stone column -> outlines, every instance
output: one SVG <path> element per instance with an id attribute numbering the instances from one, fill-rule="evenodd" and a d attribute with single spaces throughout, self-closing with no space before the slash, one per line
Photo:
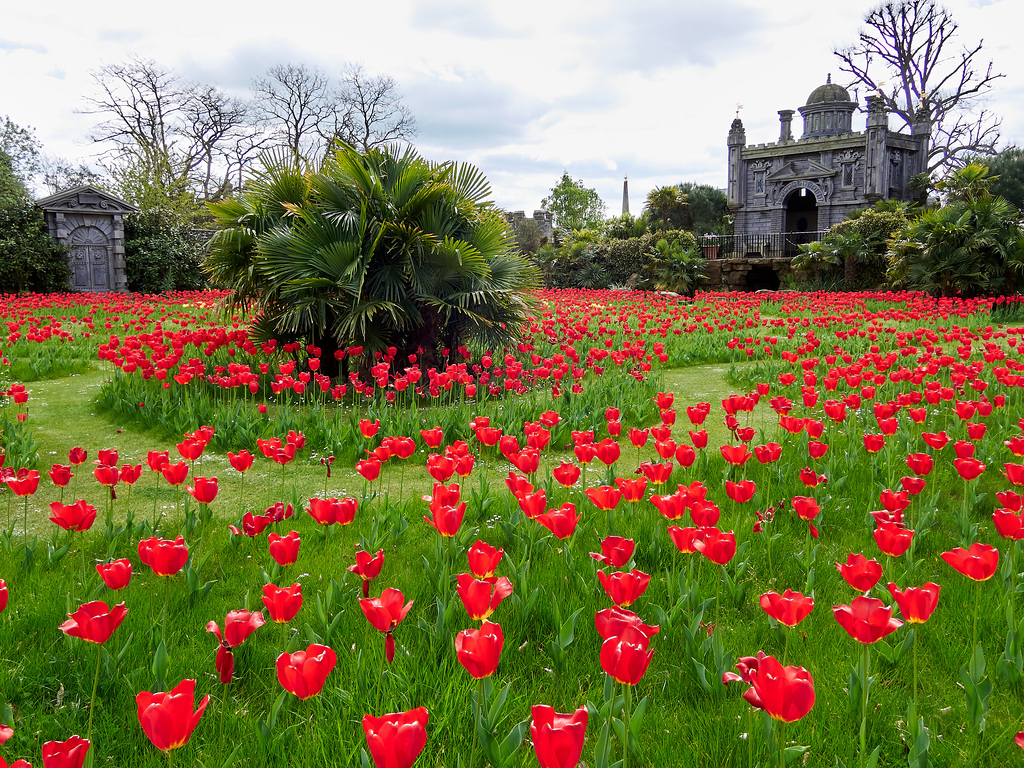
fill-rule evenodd
<path id="1" fill-rule="evenodd" d="M 745 146 L 745 132 L 742 122 L 737 116 L 732 123 L 728 136 L 728 206 L 734 209 L 742 207 L 744 202 L 743 193 L 743 175 L 742 150 Z"/>
<path id="2" fill-rule="evenodd" d="M 883 199 L 888 193 L 888 162 L 886 149 L 888 126 L 888 116 L 883 100 L 875 95 L 867 97 L 868 114 L 866 132 L 865 163 L 865 197 L 874 200 Z"/>
<path id="3" fill-rule="evenodd" d="M 780 132 L 779 143 L 787 143 L 793 140 L 792 132 L 791 128 L 792 120 L 795 110 L 786 109 L 784 110 L 779 110 L 778 114 L 780 118 Z"/>

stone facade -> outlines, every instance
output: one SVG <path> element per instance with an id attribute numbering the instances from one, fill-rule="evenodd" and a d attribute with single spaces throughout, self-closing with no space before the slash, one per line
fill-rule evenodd
<path id="1" fill-rule="evenodd" d="M 776 290 L 785 284 L 786 277 L 792 273 L 792 260 L 788 258 L 761 258 L 757 259 L 739 258 L 707 261 L 706 280 L 700 285 L 703 290 L 730 291 Z"/>
<path id="2" fill-rule="evenodd" d="M 909 188 L 912 177 L 925 171 L 931 129 L 926 117 L 915 123 L 909 135 L 888 130 L 888 114 L 880 100 L 868 96 L 866 126 L 864 132 L 853 132 L 853 114 L 858 106 L 843 87 L 829 82 L 815 89 L 799 112 L 803 119 L 803 134 L 795 140 L 792 131 L 793 110 L 780 110 L 780 137 L 776 143 L 747 145 L 744 127 L 737 115 L 728 133 L 728 203 L 734 217 L 734 233 L 738 236 L 822 231 L 845 219 L 850 212 L 870 206 L 880 199 L 916 200 L 916 194 Z"/>
<path id="3" fill-rule="evenodd" d="M 50 236 L 57 242 L 70 247 L 70 263 L 72 274 L 70 289 L 88 292 L 127 292 L 126 266 L 124 255 L 124 216 L 139 209 L 130 204 L 94 187 L 85 185 L 36 201 L 35 205 L 43 210 Z"/>
<path id="4" fill-rule="evenodd" d="M 548 242 L 552 242 L 553 232 L 553 216 L 552 212 L 543 210 L 534 210 L 532 220 L 537 223 L 540 234 L 542 238 L 546 238 Z M 522 221 L 527 220 L 524 211 L 518 211 L 512 212 L 506 211 L 501 211 L 513 232 L 515 232 Z"/>

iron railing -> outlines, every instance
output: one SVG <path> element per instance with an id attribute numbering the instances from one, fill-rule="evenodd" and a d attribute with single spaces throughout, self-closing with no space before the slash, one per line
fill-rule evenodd
<path id="1" fill-rule="evenodd" d="M 740 258 L 750 259 L 763 258 L 791 258 L 799 254 L 799 246 L 808 243 L 820 240 L 827 234 L 827 231 L 798 231 L 769 234 L 727 235 L 703 235 L 697 237 L 697 244 L 706 258 L 713 259 Z"/>

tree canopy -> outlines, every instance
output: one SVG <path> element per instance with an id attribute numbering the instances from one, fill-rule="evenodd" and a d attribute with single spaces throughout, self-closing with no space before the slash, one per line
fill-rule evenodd
<path id="1" fill-rule="evenodd" d="M 606 206 L 595 189 L 584 187 L 582 180 L 573 180 L 565 170 L 558 183 L 542 201 L 542 207 L 552 213 L 555 226 L 564 231 L 578 230 L 596 226 L 603 221 Z"/>

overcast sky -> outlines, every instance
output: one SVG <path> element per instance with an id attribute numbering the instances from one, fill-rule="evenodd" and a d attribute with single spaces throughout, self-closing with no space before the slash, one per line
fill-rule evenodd
<path id="1" fill-rule="evenodd" d="M 211 3 L 194 0 L 148 3 L 108 0 L 102 4 L 54 0 L 44 3 L 19 2 L 4 11 L 0 32 L 0 111 L 22 126 L 33 126 L 47 153 L 89 161 L 99 149 L 86 138 L 97 117 L 79 113 L 94 88 L 91 71 L 136 56 L 151 59 L 189 79 L 218 85 L 234 94 L 247 97 L 250 81 L 277 63 L 304 63 L 337 74 L 346 62 L 360 62 L 369 73 L 385 72 L 394 77 L 420 125 L 416 146 L 427 158 L 477 163 L 491 181 L 494 202 L 507 209 L 533 211 L 565 170 L 602 194 L 611 215 L 620 213 L 623 174 L 629 175 L 632 212 L 637 213 L 652 186 L 688 181 L 726 186 L 726 135 L 739 103 L 749 144 L 778 139 L 778 109 L 797 109 L 831 71 L 835 81 L 848 85 L 831 50 L 854 42 L 863 17 L 875 2 L 776 3 L 765 0 L 586 0 L 481 0 L 282 2 Z M 1003 117 L 1003 142 L 1024 144 L 1024 56 L 1020 42 L 1024 8 L 1022 0 L 948 0 L 963 43 L 973 45 L 983 38 L 985 57 L 1004 75 L 987 106 Z M 857 115 L 853 127 L 863 130 L 863 115 Z"/>

